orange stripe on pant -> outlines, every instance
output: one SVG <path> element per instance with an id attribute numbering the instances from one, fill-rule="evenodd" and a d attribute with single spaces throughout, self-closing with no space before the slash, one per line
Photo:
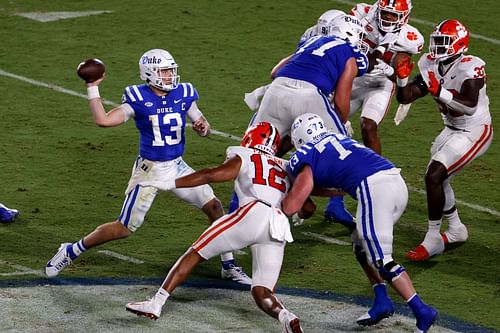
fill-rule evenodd
<path id="1" fill-rule="evenodd" d="M 220 234 L 233 226 L 243 219 L 258 201 L 253 201 L 245 206 L 241 207 L 235 212 L 230 215 L 219 223 L 210 227 L 199 237 L 197 241 L 193 243 L 192 248 L 197 252 L 204 248 L 208 243 Z"/>
<path id="2" fill-rule="evenodd" d="M 458 161 L 448 168 L 448 176 L 452 175 L 460 170 L 472 160 L 474 159 L 479 152 L 490 139 L 493 133 L 491 125 L 485 125 L 485 128 L 480 138 L 467 153 L 465 153 L 463 157 L 458 160 Z"/>

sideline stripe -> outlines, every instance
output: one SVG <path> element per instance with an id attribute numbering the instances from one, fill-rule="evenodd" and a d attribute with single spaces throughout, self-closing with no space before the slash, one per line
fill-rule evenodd
<path id="1" fill-rule="evenodd" d="M 130 262 L 136 264 L 142 264 L 145 262 L 142 260 L 138 259 L 124 255 L 121 254 L 113 251 L 107 250 L 98 250 L 97 252 L 108 256 L 116 258 L 121 260 Z"/>
<path id="2" fill-rule="evenodd" d="M 127 285 L 147 285 L 158 286 L 163 282 L 163 278 L 148 279 L 102 278 L 59 278 L 55 277 L 50 279 L 16 280 L 10 280 L 0 281 L 0 288 L 35 287 L 42 285 L 73 285 L 77 286 L 108 285 L 114 286 Z M 290 288 L 277 286 L 276 293 L 279 294 L 324 300 L 329 300 L 358 305 L 368 308 L 372 306 L 373 301 L 372 297 L 360 296 L 355 296 L 329 291 L 319 291 L 311 289 L 301 288 Z M 439 326 L 461 332 L 489 333 L 495 331 L 494 329 L 467 322 L 455 317 L 440 313 Z M 215 289 L 238 290 L 248 292 L 251 286 L 245 286 L 232 281 L 204 279 L 202 280 L 187 280 L 180 286 L 184 287 L 202 289 Z M 396 312 L 405 316 L 414 317 L 410 309 L 406 304 L 394 302 Z"/>
<path id="3" fill-rule="evenodd" d="M 53 84 L 49 84 L 11 73 L 0 69 L 0 76 L 8 77 L 28 83 L 33 85 L 50 89 L 63 93 L 74 96 L 82 98 L 87 99 L 87 95 L 76 92 Z M 479 211 L 488 213 L 495 216 L 500 216 L 500 212 L 489 208 L 474 204 L 467 203 L 463 201 L 456 199 L 456 202 L 468 207 Z M 241 141 L 241 137 L 219 131 L 212 129 L 210 133 L 236 141 Z M 119 105 L 106 99 L 101 99 L 104 104 L 109 105 L 115 107 Z M 411 190 L 417 193 L 421 193 L 425 194 L 425 191 L 415 188 L 408 186 L 410 190 Z M 187 126 L 191 127 L 191 124 L 187 124 Z M 336 1 L 345 1 L 343 0 L 333 0 Z"/>
<path id="4" fill-rule="evenodd" d="M 493 38 L 487 37 L 479 34 L 471 33 L 470 32 L 470 36 L 477 39 L 483 40 L 490 43 L 498 45 L 500 45 L 500 40 Z M 410 21 L 413 21 L 419 24 L 435 27 L 438 23 L 432 23 L 432 22 L 416 18 L 412 16 L 410 16 Z M 357 2 L 354 2 L 346 0 L 332 0 L 332 2 L 353 6 L 357 4 Z"/>

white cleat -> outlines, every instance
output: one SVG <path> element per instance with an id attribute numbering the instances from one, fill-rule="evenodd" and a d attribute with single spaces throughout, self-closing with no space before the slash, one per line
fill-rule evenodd
<path id="1" fill-rule="evenodd" d="M 221 273 L 222 280 L 223 279 L 228 279 L 241 284 L 246 285 L 251 285 L 252 281 L 250 277 L 243 271 L 241 267 L 232 265 L 229 269 L 227 269 L 222 268 Z"/>
<path id="2" fill-rule="evenodd" d="M 152 320 L 157 320 L 161 314 L 162 306 L 158 304 L 154 301 L 154 296 L 151 300 L 139 302 L 135 302 L 127 303 L 126 310 L 135 314 L 139 316 L 144 316 Z"/>
<path id="3" fill-rule="evenodd" d="M 60 245 L 57 253 L 47 262 L 45 270 L 46 274 L 49 278 L 57 276 L 63 269 L 71 264 L 72 260 L 69 255 L 67 251 L 67 247 L 73 245 L 70 243 L 64 243 Z"/>

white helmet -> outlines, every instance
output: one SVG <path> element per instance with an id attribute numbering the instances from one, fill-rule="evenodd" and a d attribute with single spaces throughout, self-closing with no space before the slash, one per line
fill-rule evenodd
<path id="1" fill-rule="evenodd" d="M 332 20 L 341 15 L 345 15 L 345 13 L 339 10 L 333 9 L 334 10 L 329 10 L 325 12 L 318 18 L 317 23 L 317 30 L 318 34 L 326 36 L 330 35 L 331 24 Z"/>
<path id="2" fill-rule="evenodd" d="M 179 83 L 180 77 L 177 73 L 178 66 L 172 56 L 168 51 L 161 49 L 152 49 L 143 54 L 139 60 L 140 78 L 146 81 L 150 84 L 164 91 L 169 91 L 176 88 Z M 171 76 L 162 76 L 161 70 L 170 69 L 172 70 Z M 171 78 L 171 82 L 167 84 L 163 80 L 166 78 Z"/>
<path id="3" fill-rule="evenodd" d="M 319 115 L 312 113 L 306 113 L 296 118 L 293 123 L 291 127 L 291 139 L 293 144 L 296 149 L 303 145 L 317 140 L 325 136 L 328 132 L 325 126 L 323 121 Z"/>
<path id="4" fill-rule="evenodd" d="M 364 28 L 362 24 L 358 18 L 352 15 L 345 15 L 345 14 L 335 18 L 331 23 L 330 34 L 337 36 L 341 38 L 346 39 L 352 44 L 360 48 L 361 51 L 366 54 L 367 47 L 364 41 Z"/>

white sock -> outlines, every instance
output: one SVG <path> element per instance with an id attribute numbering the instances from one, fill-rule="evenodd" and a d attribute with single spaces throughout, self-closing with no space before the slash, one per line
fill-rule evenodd
<path id="1" fill-rule="evenodd" d="M 223 253 L 220 255 L 221 261 L 223 261 L 234 260 L 234 257 L 232 252 L 225 252 L 227 253 Z"/>
<path id="2" fill-rule="evenodd" d="M 284 308 L 279 312 L 278 319 L 281 322 L 279 323 L 285 324 L 285 322 L 288 317 L 288 315 L 289 311 L 286 309 Z"/>
<path id="3" fill-rule="evenodd" d="M 163 306 L 170 295 L 166 290 L 160 287 L 154 297 L 155 301 Z"/>
<path id="4" fill-rule="evenodd" d="M 440 231 L 441 223 L 441 219 L 437 220 L 428 220 L 428 232 L 435 232 L 439 233 Z"/>
<path id="5" fill-rule="evenodd" d="M 456 208 L 452 213 L 449 214 L 445 214 L 444 216 L 447 220 L 449 222 L 449 226 L 454 226 L 462 224 L 462 223 L 458 214 L 458 210 Z"/>
<path id="6" fill-rule="evenodd" d="M 80 256 L 79 255 L 87 250 L 83 244 L 83 239 L 82 239 L 75 243 L 73 243 L 72 248 L 73 252 L 76 256 Z"/>

